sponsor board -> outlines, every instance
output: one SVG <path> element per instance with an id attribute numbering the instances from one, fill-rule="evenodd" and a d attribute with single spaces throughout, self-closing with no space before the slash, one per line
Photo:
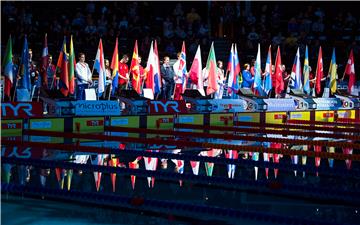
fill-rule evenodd
<path id="1" fill-rule="evenodd" d="M 100 101 L 102 100 L 94 101 L 85 101 L 81 100 L 83 101 L 76 101 L 75 106 L 75 115 L 78 116 L 115 116 L 120 115 L 120 107 L 118 102 L 116 101 Z"/>
<path id="2" fill-rule="evenodd" d="M 64 118 L 51 118 L 47 119 L 43 118 L 44 119 L 30 119 L 29 124 L 29 128 L 33 130 L 50 131 L 64 132 Z M 30 136 L 30 140 L 34 142 L 39 142 L 58 143 L 62 143 L 64 142 L 64 138 L 60 137 L 40 136 Z"/>
<path id="3" fill-rule="evenodd" d="M 80 118 L 73 118 L 73 133 L 103 133 L 104 131 L 104 117 L 84 117 Z M 79 139 L 81 141 L 92 141 L 94 140 L 83 139 Z M 74 140 L 76 141 L 77 139 L 73 139 L 74 142 Z"/>
<path id="4" fill-rule="evenodd" d="M 173 126 L 174 120 L 173 115 L 160 115 L 158 116 L 147 116 L 147 128 L 150 129 L 159 129 L 164 130 L 168 129 L 173 130 Z M 156 137 L 169 137 L 169 135 L 161 135 L 151 134 L 147 134 L 148 139 L 149 138 Z"/>
<path id="5" fill-rule="evenodd" d="M 119 127 L 135 128 L 139 128 L 140 126 L 140 117 L 138 116 L 123 116 L 119 117 L 111 117 L 110 122 L 110 126 Z M 113 136 L 134 137 L 139 137 L 139 133 L 118 132 L 117 132 L 111 132 L 109 133 Z"/>
<path id="6" fill-rule="evenodd" d="M 334 122 L 335 114 L 335 112 L 333 111 L 316 111 L 315 114 L 315 121 L 330 122 Z"/>
<path id="7" fill-rule="evenodd" d="M 229 127 L 233 127 L 234 123 L 234 114 L 232 113 L 223 113 L 221 114 L 210 114 L 210 126 L 220 126 Z M 218 131 L 211 131 L 211 133 L 215 133 L 219 134 L 223 133 L 227 133 L 228 132 Z"/>
<path id="8" fill-rule="evenodd" d="M 38 102 L 4 102 L 2 103 L 1 104 L 1 112 L 2 118 L 24 118 L 37 117 L 41 117 L 43 116 L 43 112 L 42 103 Z"/>
<path id="9" fill-rule="evenodd" d="M 266 112 L 265 117 L 265 123 L 268 124 L 282 124 L 284 123 L 284 119 L 287 117 L 287 113 L 285 112 Z"/>
<path id="10" fill-rule="evenodd" d="M 2 137 L 17 136 L 22 136 L 23 121 L 20 119 L 16 120 L 1 120 L 1 135 Z"/>
<path id="11" fill-rule="evenodd" d="M 181 124 L 186 124 L 199 125 L 203 125 L 204 123 L 204 115 L 202 114 L 189 114 L 187 115 L 179 115 L 177 119 L 177 122 Z M 194 129 L 178 129 L 178 131 L 191 132 L 203 132 L 202 130 Z"/>

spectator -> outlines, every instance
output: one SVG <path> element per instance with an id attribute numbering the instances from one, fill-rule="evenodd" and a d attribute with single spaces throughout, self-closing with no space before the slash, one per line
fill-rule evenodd
<path id="1" fill-rule="evenodd" d="M 186 18 L 188 23 L 192 24 L 192 23 L 201 19 L 201 18 L 198 13 L 197 13 L 195 8 L 191 8 L 191 11 L 187 14 Z"/>
<path id="2" fill-rule="evenodd" d="M 173 27 L 173 23 L 171 22 L 170 17 L 167 17 L 165 21 L 163 23 L 163 33 L 164 37 L 169 38 L 169 39 L 173 37 L 174 35 Z"/>

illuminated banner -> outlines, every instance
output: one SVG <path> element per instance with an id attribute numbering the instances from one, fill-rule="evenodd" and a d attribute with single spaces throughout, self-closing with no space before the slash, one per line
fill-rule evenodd
<path id="1" fill-rule="evenodd" d="M 179 115 L 176 121 L 178 122 L 176 123 L 184 124 L 201 125 L 205 124 L 204 123 L 204 115 L 202 114 L 188 114 L 186 115 Z M 178 129 L 178 131 L 191 132 L 202 132 L 202 130 L 192 129 L 185 129 L 181 128 L 183 129 Z"/>
<path id="2" fill-rule="evenodd" d="M 38 117 L 42 117 L 43 115 L 43 108 L 42 103 L 38 102 L 4 102 L 2 103 L 1 104 L 1 114 L 3 118 L 21 118 Z"/>
<path id="3" fill-rule="evenodd" d="M 170 101 L 163 100 L 159 101 L 148 101 L 149 111 L 150 114 L 170 114 L 183 113 L 187 113 L 187 111 L 186 104 L 184 100 L 178 101 Z"/>
<path id="4" fill-rule="evenodd" d="M 75 115 L 80 116 L 115 116 L 120 115 L 120 107 L 118 102 L 116 101 L 105 101 L 98 100 L 100 101 L 76 101 L 75 106 Z"/>
<path id="5" fill-rule="evenodd" d="M 33 130 L 50 131 L 64 132 L 64 118 L 50 118 L 46 119 L 45 118 L 41 119 L 31 119 L 29 123 L 29 127 Z M 64 138 L 60 137 L 40 136 L 30 136 L 30 140 L 34 142 L 39 142 L 58 143 L 62 143 L 64 142 Z"/>
<path id="6" fill-rule="evenodd" d="M 112 126 L 118 127 L 135 128 L 139 128 L 140 126 L 140 117 L 138 116 L 123 116 L 119 117 L 111 117 L 110 124 Z M 114 136 L 133 137 L 139 137 L 139 134 L 137 133 L 119 132 L 111 132 L 111 135 Z"/>
<path id="7" fill-rule="evenodd" d="M 21 119 L 17 120 L 2 120 L 1 123 L 1 135 L 2 137 L 17 136 L 21 136 L 22 134 L 22 130 L 23 124 Z"/>
<path id="8" fill-rule="evenodd" d="M 317 106 L 317 110 L 335 110 L 339 108 L 342 108 L 342 103 L 340 99 L 334 98 L 314 98 L 313 100 L 316 102 Z"/>
<path id="9" fill-rule="evenodd" d="M 147 128 L 150 129 L 159 129 L 163 130 L 168 129 L 173 130 L 173 128 L 174 120 L 173 115 L 160 115 L 158 116 L 147 116 Z M 151 134 L 147 134 L 148 139 L 149 138 L 156 137 L 165 137 L 169 135 L 161 135 Z"/>
<path id="10" fill-rule="evenodd" d="M 284 119 L 287 117 L 287 113 L 285 112 L 266 112 L 266 123 L 269 124 L 282 124 L 284 123 Z"/>
<path id="11" fill-rule="evenodd" d="M 237 113 L 236 116 L 236 121 L 241 122 L 250 122 L 259 123 L 260 121 L 260 113 Z"/>
<path id="12" fill-rule="evenodd" d="M 264 101 L 267 105 L 267 111 L 295 111 L 296 109 L 295 103 L 294 99 L 264 99 Z"/>
<path id="13" fill-rule="evenodd" d="M 73 132 L 76 133 L 103 133 L 104 131 L 104 117 L 88 117 L 86 118 L 73 118 Z M 95 140 L 83 139 L 79 139 L 80 142 L 83 141 L 93 141 Z M 74 137 L 73 141 L 77 141 L 78 139 L 75 139 Z"/>
<path id="14" fill-rule="evenodd" d="M 247 107 L 248 106 L 246 101 L 241 99 L 213 99 L 208 101 L 212 104 L 212 112 L 242 112 L 246 111 Z"/>
<path id="15" fill-rule="evenodd" d="M 355 118 L 356 114 L 355 116 L 355 110 L 339 110 L 337 111 L 338 117 L 338 118 L 345 119 L 355 119 L 356 117 Z"/>
<path id="16" fill-rule="evenodd" d="M 220 126 L 229 127 L 233 127 L 234 123 L 234 114 L 232 113 L 225 113 L 223 114 L 210 114 L 210 126 Z M 211 131 L 211 133 L 223 133 L 225 132 L 219 131 Z"/>
<path id="17" fill-rule="evenodd" d="M 332 122 L 334 122 L 335 112 L 333 111 L 316 111 L 315 114 L 315 121 Z"/>
<path id="18" fill-rule="evenodd" d="M 310 121 L 310 113 L 309 111 L 305 111 L 303 112 L 290 112 L 290 118 L 288 119 L 295 120 L 301 120 Z"/>

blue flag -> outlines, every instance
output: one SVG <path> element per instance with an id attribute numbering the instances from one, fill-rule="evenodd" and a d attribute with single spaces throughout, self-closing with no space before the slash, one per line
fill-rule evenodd
<path id="1" fill-rule="evenodd" d="M 22 76 L 22 88 L 24 88 L 31 92 L 31 82 L 30 77 L 29 58 L 29 52 L 27 40 L 27 38 L 25 35 L 24 42 L 21 58 L 20 73 L 21 78 Z"/>

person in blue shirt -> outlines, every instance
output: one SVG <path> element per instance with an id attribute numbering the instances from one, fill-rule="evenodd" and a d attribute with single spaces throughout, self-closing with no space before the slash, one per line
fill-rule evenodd
<path id="1" fill-rule="evenodd" d="M 251 75 L 250 70 L 250 66 L 249 64 L 245 64 L 244 67 L 244 69 L 242 73 L 242 81 L 243 79 L 242 86 L 244 88 L 251 88 L 253 84 L 254 80 L 254 77 Z"/>

